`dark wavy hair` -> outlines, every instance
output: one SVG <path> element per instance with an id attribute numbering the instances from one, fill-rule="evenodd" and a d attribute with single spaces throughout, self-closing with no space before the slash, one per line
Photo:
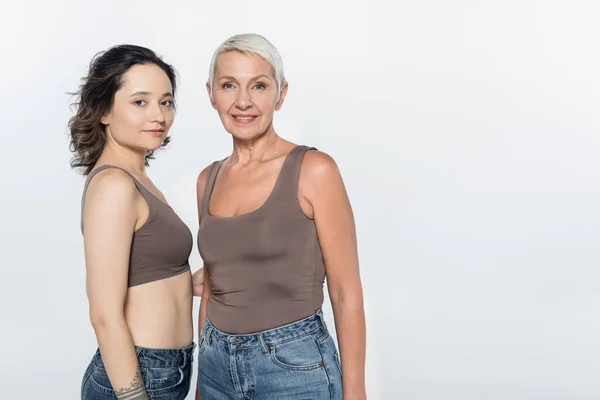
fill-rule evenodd
<path id="1" fill-rule="evenodd" d="M 82 83 L 77 92 L 72 94 L 78 97 L 78 101 L 72 104 L 77 108 L 76 114 L 69 120 L 68 127 L 70 139 L 70 149 L 74 154 L 71 163 L 71 168 L 82 168 L 84 175 L 89 175 L 102 153 L 106 142 L 106 130 L 100 119 L 112 108 L 115 93 L 120 89 L 123 83 L 122 77 L 132 66 L 140 64 L 153 64 L 158 66 L 167 74 L 172 86 L 173 96 L 175 96 L 176 84 L 176 71 L 172 66 L 166 63 L 153 51 L 144 47 L 126 44 L 116 46 L 95 55 L 89 65 L 89 71 L 86 77 L 82 78 Z M 154 158 L 155 151 L 148 151 L 145 158 L 145 165 L 149 166 L 148 161 Z M 160 147 L 164 147 L 171 141 L 168 136 Z"/>

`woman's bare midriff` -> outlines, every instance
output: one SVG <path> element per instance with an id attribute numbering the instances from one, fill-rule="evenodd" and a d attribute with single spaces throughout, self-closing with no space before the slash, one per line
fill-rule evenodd
<path id="1" fill-rule="evenodd" d="M 192 308 L 192 283 L 190 270 L 172 277 L 129 288 L 125 304 L 125 317 L 135 345 L 142 347 L 158 349 L 174 349 L 187 347 L 192 343 L 193 337 Z"/>

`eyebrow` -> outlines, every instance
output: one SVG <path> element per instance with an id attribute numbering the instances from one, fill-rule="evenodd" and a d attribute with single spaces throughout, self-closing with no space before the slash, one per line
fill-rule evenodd
<path id="1" fill-rule="evenodd" d="M 139 91 L 129 96 L 131 97 L 145 95 L 151 95 L 151 93 L 146 91 Z M 162 96 L 162 97 L 173 96 L 171 92 L 165 92 Z"/>
<path id="2" fill-rule="evenodd" d="M 269 80 L 272 80 L 272 78 L 267 75 L 263 74 L 260 74 L 260 75 L 253 77 L 250 81 L 252 82 L 257 80 L 261 78 L 265 78 Z M 224 79 L 229 80 L 233 80 L 237 82 L 237 80 L 235 77 L 231 76 L 224 76 L 217 79 L 220 81 Z"/>

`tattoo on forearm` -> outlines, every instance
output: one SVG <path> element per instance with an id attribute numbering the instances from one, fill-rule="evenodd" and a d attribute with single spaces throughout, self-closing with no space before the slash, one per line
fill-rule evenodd
<path id="1" fill-rule="evenodd" d="M 138 370 L 129 388 L 121 388 L 115 391 L 118 400 L 147 400 L 148 398 L 143 382 L 143 379 L 140 371 Z"/>

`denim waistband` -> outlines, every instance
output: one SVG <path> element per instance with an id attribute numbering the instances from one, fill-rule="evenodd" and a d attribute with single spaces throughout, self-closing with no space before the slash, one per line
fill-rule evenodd
<path id="1" fill-rule="evenodd" d="M 251 348 L 260 346 L 265 349 L 272 345 L 278 344 L 284 342 L 311 334 L 319 338 L 325 337 L 328 333 L 321 308 L 317 312 L 301 320 L 279 327 L 263 331 L 250 334 L 230 334 L 220 331 L 211 324 L 207 317 L 201 332 L 201 340 L 207 340 L 209 344 L 213 341 L 220 342 L 227 345 L 232 348 L 238 349 Z"/>
<path id="2" fill-rule="evenodd" d="M 196 344 L 193 343 L 186 347 L 179 349 L 157 349 L 135 346 L 135 348 L 139 363 L 141 367 L 184 367 L 193 361 L 193 355 Z M 94 364 L 98 367 L 104 368 L 104 365 L 99 348 L 94 357 Z"/>

